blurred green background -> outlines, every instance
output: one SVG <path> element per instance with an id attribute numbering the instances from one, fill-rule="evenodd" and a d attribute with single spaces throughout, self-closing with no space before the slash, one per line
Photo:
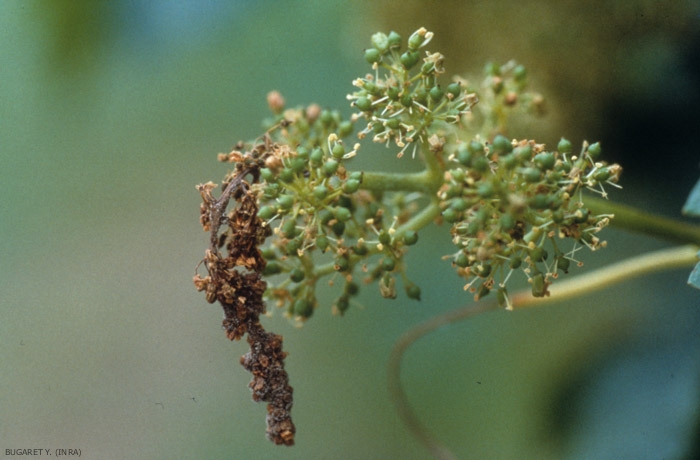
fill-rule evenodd
<path id="1" fill-rule="evenodd" d="M 341 319 L 324 307 L 300 330 L 277 314 L 265 324 L 285 337 L 288 369 L 295 392 L 296 447 L 275 447 L 265 440 L 265 406 L 251 402 L 247 374 L 237 362 L 246 345 L 228 342 L 220 328 L 221 311 L 193 289 L 191 279 L 207 243 L 198 221 L 197 183 L 220 180 L 226 169 L 215 161 L 216 153 L 228 151 L 237 140 L 256 137 L 266 113 L 265 93 L 278 88 L 292 105 L 314 102 L 350 113 L 345 98 L 353 78 L 368 71 L 361 54 L 373 32 L 395 29 L 406 37 L 421 25 L 437 33 L 429 48 L 444 52 L 448 72 L 477 74 L 487 60 L 517 59 L 528 67 L 534 86 L 549 98 L 547 118 L 518 127 L 512 135 L 534 137 L 551 145 L 563 134 L 574 142 L 601 140 L 607 157 L 624 165 L 623 189 L 612 197 L 675 217 L 698 176 L 697 131 L 700 100 L 700 8 L 695 1 L 550 1 L 430 2 L 414 0 L 345 1 L 6 1 L 0 2 L 0 144 L 2 148 L 0 223 L 0 457 L 15 448 L 81 448 L 84 458 L 422 459 L 428 456 L 402 425 L 386 392 L 386 364 L 393 342 L 408 328 L 436 314 L 471 301 L 443 256 L 452 250 L 441 229 L 428 229 L 411 255 L 411 275 L 423 288 L 423 302 L 384 301 L 370 288 L 360 298 L 365 308 L 353 308 Z M 510 459 L 545 458 L 692 458 L 697 454 L 700 365 L 700 295 L 685 285 L 687 270 L 651 276 L 560 305 L 516 313 L 497 312 L 441 330 L 417 343 L 405 357 L 403 381 L 421 419 L 461 457 Z M 668 243 L 607 229 L 608 250 L 585 256 L 587 270 Z M 371 169 L 396 168 L 393 154 L 371 150 L 355 164 Z"/>

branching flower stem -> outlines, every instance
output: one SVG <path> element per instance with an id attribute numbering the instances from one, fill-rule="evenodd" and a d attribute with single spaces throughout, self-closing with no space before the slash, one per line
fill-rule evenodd
<path id="1" fill-rule="evenodd" d="M 514 309 L 533 307 L 573 298 L 637 277 L 663 271 L 691 266 L 697 262 L 698 246 L 692 244 L 657 251 L 630 258 L 586 274 L 562 281 L 551 287 L 551 297 L 536 298 L 527 290 L 516 293 L 511 298 Z M 439 442 L 420 421 L 410 405 L 400 380 L 401 362 L 407 349 L 422 337 L 444 326 L 456 323 L 489 311 L 500 310 L 496 301 L 480 301 L 468 306 L 462 307 L 431 318 L 404 333 L 396 343 L 389 358 L 388 369 L 388 387 L 401 418 L 408 428 L 425 447 L 430 451 L 434 458 L 441 460 L 451 460 L 457 458 L 450 450 Z"/>

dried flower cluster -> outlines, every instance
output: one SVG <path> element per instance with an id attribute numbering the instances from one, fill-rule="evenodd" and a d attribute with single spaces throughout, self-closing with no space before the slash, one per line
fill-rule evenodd
<path id="1" fill-rule="evenodd" d="M 211 182 L 197 186 L 203 200 L 200 219 L 205 231 L 210 231 L 211 239 L 203 263 L 208 273 L 206 277 L 195 274 L 194 282 L 198 291 L 205 291 L 207 301 L 211 303 L 218 301 L 224 309 L 223 327 L 229 340 L 238 340 L 247 334 L 250 351 L 241 358 L 241 365 L 253 375 L 250 385 L 254 401 L 267 401 L 267 437 L 276 444 L 294 445 L 295 428 L 290 413 L 293 402 L 293 390 L 288 381 L 288 375 L 284 368 L 284 359 L 287 354 L 282 349 L 282 337 L 266 331 L 260 323 L 260 315 L 266 311 L 263 296 L 267 285 L 261 274 L 267 264 L 258 247 L 269 234 L 269 229 L 258 216 L 257 200 L 245 178 L 249 175 L 255 180 L 258 176 L 259 165 L 270 146 L 268 142 L 245 154 L 235 151 L 230 154 L 239 163 L 220 197 L 215 199 L 211 191 L 217 186 Z M 237 202 L 231 211 L 226 211 L 231 197 Z M 220 250 L 223 246 L 228 255 L 222 255 Z"/>

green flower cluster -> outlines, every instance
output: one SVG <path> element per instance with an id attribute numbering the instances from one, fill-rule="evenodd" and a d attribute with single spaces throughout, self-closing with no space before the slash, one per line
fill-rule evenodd
<path id="1" fill-rule="evenodd" d="M 396 32 L 374 34 L 365 55 L 374 72 L 353 81 L 356 91 L 346 97 L 355 111 L 348 121 L 337 111 L 325 110 L 315 104 L 289 110 L 278 92 L 268 94 L 268 104 L 274 116 L 265 122 L 266 133 L 263 139 L 221 157 L 253 176 L 251 188 L 258 198 L 258 215 L 274 235 L 261 251 L 267 263 L 263 273 L 269 280 L 266 298 L 300 321 L 310 317 L 317 305 L 316 291 L 320 278 L 342 287 L 333 304 L 336 312 L 344 314 L 363 283 L 376 283 L 383 297 L 397 297 L 396 281 L 400 278 L 408 298 L 420 299 L 420 288 L 407 277 L 404 259 L 408 247 L 417 243 L 419 230 L 437 220 L 449 223 L 456 252 L 448 256 L 477 299 L 495 290 L 502 305 L 510 306 L 505 284 L 515 270 L 522 270 L 531 282 L 533 296 L 544 296 L 558 272 L 566 272 L 582 246 L 595 250 L 604 245 L 597 235 L 613 216 L 590 213 L 583 204 L 582 193 L 585 188 L 606 196 L 605 184 L 615 185 L 622 169 L 600 161 L 600 144 L 584 144 L 579 154 L 573 154 L 571 143 L 563 139 L 552 152 L 534 141 L 512 141 L 500 134 L 515 109 L 541 109 L 542 97 L 526 91 L 526 70 L 512 61 L 502 66 L 487 65 L 479 96 L 459 77 L 443 87 L 437 79 L 444 71 L 442 54 L 420 51 L 433 37 L 423 27 L 412 34 L 405 44 Z M 420 152 L 426 169 L 418 173 L 350 171 L 345 165 L 357 154 L 361 144 L 347 142 L 360 119 L 367 123 L 357 134 L 360 142 L 371 133 L 373 141 L 397 148 L 399 157 Z M 575 242 L 565 249 L 563 238 Z M 250 155 L 239 153 L 247 147 Z"/>
<path id="2" fill-rule="evenodd" d="M 380 291 L 386 297 L 396 297 L 395 275 L 403 276 L 408 297 L 420 298 L 419 288 L 405 278 L 403 260 L 405 247 L 417 243 L 416 232 L 406 231 L 396 235 L 396 227 L 416 207 L 396 195 L 389 202 L 366 190 L 361 190 L 364 174 L 360 171 L 349 172 L 345 164 L 357 154 L 359 143 L 349 147 L 340 136 L 349 136 L 353 129 L 336 112 L 324 111 L 314 105 L 301 109 L 286 110 L 280 106 L 281 96 L 272 93 L 268 99 L 278 102 L 273 109 L 278 117 L 268 122 L 269 129 L 266 141 L 264 166 L 259 171 L 259 183 L 252 185 L 259 197 L 259 216 L 272 230 L 274 236 L 261 253 L 267 262 L 263 275 L 272 278 L 265 297 L 286 310 L 290 316 L 303 320 L 311 316 L 317 304 L 316 287 L 320 278 L 331 274 L 331 284 L 342 283 L 342 291 L 334 303 L 335 311 L 341 314 L 348 309 L 352 297 L 358 294 L 362 282 L 378 282 Z"/>
<path id="3" fill-rule="evenodd" d="M 478 100 L 475 93 L 467 91 L 458 80 L 442 88 L 437 79 L 444 71 L 442 54 L 426 52 L 422 60 L 420 51 L 431 39 L 433 34 L 422 27 L 409 37 L 406 50 L 402 51 L 402 37 L 395 32 L 374 34 L 371 39 L 373 47 L 365 50 L 365 59 L 373 66 L 374 72 L 352 82 L 358 90 L 347 96 L 353 107 L 360 112 L 353 115 L 353 119 L 366 118 L 367 125 L 358 135 L 361 139 L 371 133 L 375 142 L 389 145 L 392 141 L 400 148 L 399 157 L 412 145 L 412 158 L 420 145 L 426 145 L 431 127 L 437 122 L 456 124 Z M 386 72 L 380 75 L 380 69 Z"/>
<path id="4" fill-rule="evenodd" d="M 501 304 L 510 306 L 505 285 L 514 270 L 521 269 L 531 282 L 533 296 L 545 296 L 558 271 L 567 272 L 571 262 L 579 263 L 575 257 L 576 251 L 585 245 L 593 251 L 605 245 L 596 234 L 609 223 L 611 215 L 594 215 L 584 206 L 581 193 L 585 188 L 606 196 L 604 184 L 616 186 L 622 168 L 598 161 L 601 151 L 600 144 L 584 145 L 579 155 L 573 155 L 571 143 L 565 139 L 560 140 L 556 151 L 549 151 L 532 141 L 512 141 L 498 134 L 490 143 L 477 140 L 459 144 L 450 156 L 454 167 L 446 173 L 447 180 L 439 193 L 443 219 L 451 224 L 452 241 L 460 248 L 451 258 L 460 275 L 469 280 L 465 288 L 475 293 L 477 300 L 496 288 Z M 572 238 L 575 244 L 569 249 L 561 249 L 559 239 Z"/>

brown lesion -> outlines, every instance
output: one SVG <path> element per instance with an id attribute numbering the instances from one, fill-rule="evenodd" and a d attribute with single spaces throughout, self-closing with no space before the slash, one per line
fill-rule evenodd
<path id="1" fill-rule="evenodd" d="M 284 359 L 288 354 L 282 350 L 282 336 L 266 331 L 260 322 L 260 317 L 265 311 L 263 295 L 267 286 L 261 274 L 266 264 L 258 247 L 270 234 L 269 228 L 259 219 L 257 199 L 247 181 L 257 182 L 260 168 L 280 151 L 266 136 L 263 141 L 244 154 L 237 150 L 226 156 L 226 160 L 235 159 L 236 169 L 226 177 L 221 195 L 216 199 L 212 192 L 217 186 L 211 182 L 197 186 L 203 200 L 200 210 L 200 221 L 205 231 L 210 232 L 210 242 L 202 263 L 208 272 L 207 276 L 195 275 L 194 281 L 197 291 L 205 291 L 207 302 L 219 301 L 224 311 L 223 327 L 229 340 L 238 340 L 247 334 L 250 351 L 241 358 L 241 365 L 254 375 L 249 385 L 254 401 L 267 401 L 267 437 L 276 444 L 294 445 L 295 428 L 290 413 L 293 403 L 293 390 L 289 383 L 288 375 L 284 368 Z M 236 203 L 231 211 L 227 211 L 232 198 Z"/>

